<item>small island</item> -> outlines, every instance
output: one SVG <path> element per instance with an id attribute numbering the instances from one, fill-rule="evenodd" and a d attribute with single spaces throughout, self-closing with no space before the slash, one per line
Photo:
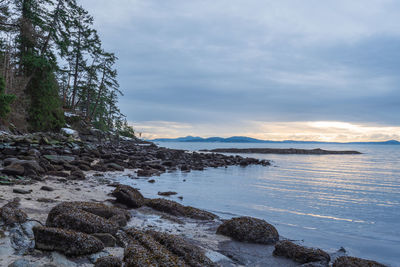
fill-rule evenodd
<path id="1" fill-rule="evenodd" d="M 281 149 L 275 148 L 246 148 L 242 149 L 238 148 L 220 148 L 216 149 L 208 150 L 204 149 L 199 151 L 204 152 L 226 153 L 230 153 L 253 154 L 293 154 L 316 155 L 321 155 L 344 154 L 362 154 L 361 152 L 355 151 L 336 151 L 324 150 L 319 148 L 315 149 L 307 149 L 285 148 Z"/>

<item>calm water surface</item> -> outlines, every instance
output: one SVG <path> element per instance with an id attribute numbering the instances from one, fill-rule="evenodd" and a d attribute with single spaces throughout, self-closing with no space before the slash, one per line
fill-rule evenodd
<path id="1" fill-rule="evenodd" d="M 132 184 L 140 188 L 145 195 L 155 198 L 158 191 L 175 191 L 184 197 L 182 203 L 211 211 L 225 218 L 247 215 L 264 219 L 276 226 L 281 235 L 294 240 L 303 240 L 306 246 L 317 246 L 331 252 L 337 251 L 342 246 L 352 255 L 372 259 L 394 266 L 400 266 L 400 146 L 390 145 L 348 145 L 258 144 L 208 143 L 159 143 L 160 146 L 190 150 L 208 149 L 227 147 L 245 148 L 249 147 L 310 148 L 318 148 L 336 150 L 357 150 L 365 154 L 359 155 L 266 155 L 259 154 L 241 155 L 273 160 L 273 167 L 254 166 L 246 167 L 212 168 L 202 171 L 195 171 L 188 173 L 174 172 L 161 175 L 155 184 L 150 184 L 143 180 L 122 179 L 125 183 Z M 171 199 L 179 201 L 176 196 Z"/>

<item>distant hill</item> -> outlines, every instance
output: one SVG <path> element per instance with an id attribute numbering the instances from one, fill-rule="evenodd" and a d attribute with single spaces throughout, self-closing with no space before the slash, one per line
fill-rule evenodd
<path id="1" fill-rule="evenodd" d="M 201 142 L 224 143 L 275 143 L 280 144 L 284 143 L 301 144 L 366 144 L 389 145 L 400 145 L 400 142 L 396 140 L 392 140 L 380 142 L 349 142 L 345 143 L 335 142 L 330 142 L 308 141 L 297 141 L 291 140 L 277 141 L 263 140 L 242 136 L 237 136 L 226 138 L 218 137 L 214 137 L 204 138 L 200 137 L 186 136 L 188 137 L 170 138 L 164 138 L 149 140 L 155 142 Z"/>

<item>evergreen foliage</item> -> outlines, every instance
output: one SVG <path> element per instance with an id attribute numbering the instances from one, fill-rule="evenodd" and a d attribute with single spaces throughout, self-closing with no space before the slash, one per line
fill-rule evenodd
<path id="1" fill-rule="evenodd" d="M 5 94 L 5 83 L 4 78 L 0 76 L 0 118 L 4 119 L 7 116 L 11 109 L 10 108 L 10 104 L 14 101 L 15 97 L 16 96 L 12 95 Z"/>
<path id="2" fill-rule="evenodd" d="M 104 50 L 100 39 L 93 25 L 93 17 L 74 0 L 0 0 L 0 52 L 7 53 L 13 69 L 9 73 L 25 78 L 26 83 L 23 89 L 30 101 L 29 116 L 30 130 L 35 131 L 57 130 L 64 125 L 63 109 L 80 115 L 85 120 L 100 129 L 121 132 L 128 135 L 133 135 L 134 131 L 127 124 L 117 105 L 118 97 L 122 95 L 117 80 L 117 72 L 115 68 L 117 58 L 114 54 Z"/>

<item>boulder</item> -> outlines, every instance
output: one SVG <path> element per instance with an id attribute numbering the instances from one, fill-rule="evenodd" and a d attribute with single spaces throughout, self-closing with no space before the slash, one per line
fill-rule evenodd
<path id="1" fill-rule="evenodd" d="M 367 260 L 359 258 L 346 256 L 343 256 L 336 259 L 333 264 L 333 267 L 385 267 L 385 265 L 379 263 L 371 260 Z"/>
<path id="2" fill-rule="evenodd" d="M 125 248 L 124 259 L 126 266 L 130 267 L 149 266 L 185 266 L 185 262 L 178 257 L 179 256 L 173 254 L 169 251 L 152 237 L 138 230 L 131 228 L 126 231 L 131 240 L 130 244 Z"/>
<path id="3" fill-rule="evenodd" d="M 55 216 L 53 220 L 47 220 L 46 226 L 66 229 L 80 231 L 88 234 L 97 233 L 108 233 L 115 234 L 120 226 L 115 222 L 93 214 L 82 210 L 75 209 L 71 209 L 68 211 Z"/>
<path id="4" fill-rule="evenodd" d="M 54 155 L 44 155 L 44 159 L 45 158 L 53 163 L 58 164 L 56 163 L 63 162 L 71 162 L 75 160 L 75 157 L 71 156 Z"/>
<path id="5" fill-rule="evenodd" d="M 245 242 L 264 244 L 274 244 L 279 240 L 279 236 L 278 232 L 275 227 L 263 220 L 258 219 L 249 217 L 237 217 L 229 220 L 220 225 L 217 230 L 217 234 L 228 236 L 238 241 Z"/>
<path id="6" fill-rule="evenodd" d="M 26 222 L 28 217 L 26 213 L 18 208 L 20 203 L 20 199 L 15 197 L 12 201 L 3 206 L 0 210 L 0 216 L 5 225 L 11 226 L 16 224 L 20 224 Z"/>
<path id="7" fill-rule="evenodd" d="M 33 160 L 21 160 L 14 158 L 9 158 L 4 161 L 4 165 L 7 166 L 1 171 L 4 173 L 8 175 L 30 175 L 43 174 L 45 171 L 39 164 L 37 161 Z"/>
<path id="8" fill-rule="evenodd" d="M 55 227 L 80 231 L 90 234 L 97 233 L 108 233 L 115 234 L 120 226 L 124 226 L 129 218 L 129 214 L 119 209 L 109 207 L 103 204 L 87 202 L 65 202 L 58 205 L 51 210 L 46 221 L 46 226 L 51 227 Z"/>
<path id="9" fill-rule="evenodd" d="M 218 217 L 217 216 L 209 212 L 188 206 L 184 206 L 174 201 L 163 199 L 150 199 L 146 201 L 146 205 L 156 210 L 160 211 L 176 216 L 186 217 L 195 219 L 204 220 L 212 220 Z"/>
<path id="10" fill-rule="evenodd" d="M 18 188 L 14 188 L 13 191 L 13 193 L 20 194 L 29 194 L 33 191 L 31 190 L 27 190 Z"/>
<path id="11" fill-rule="evenodd" d="M 83 171 L 79 170 L 74 170 L 76 171 L 72 171 L 70 176 L 70 180 L 85 180 L 86 177 Z"/>
<path id="12" fill-rule="evenodd" d="M 57 228 L 41 227 L 35 227 L 33 230 L 34 232 L 36 248 L 40 250 L 53 251 L 58 251 L 68 256 L 78 256 L 92 254 L 100 251 L 104 249 L 103 243 L 95 237 L 79 232 L 61 229 Z"/>
<path id="13" fill-rule="evenodd" d="M 106 233 L 94 233 L 96 234 L 92 234 L 92 235 L 100 240 L 101 240 L 105 247 L 115 247 L 116 243 L 116 241 L 115 237 L 110 234 Z"/>
<path id="14" fill-rule="evenodd" d="M 98 259 L 95 263 L 94 267 L 121 267 L 122 265 L 122 261 L 118 257 L 112 256 L 105 256 L 107 257 L 102 257 Z"/>
<path id="15" fill-rule="evenodd" d="M 330 260 L 329 254 L 324 251 L 320 249 L 310 248 L 301 246 L 294 243 L 290 241 L 282 241 L 275 245 L 275 249 L 273 253 L 274 256 L 280 256 L 284 257 L 289 258 L 295 261 L 303 264 L 313 262 L 319 262 L 327 266 Z"/>
<path id="16" fill-rule="evenodd" d="M 22 165 L 17 164 L 13 164 L 13 165 L 5 167 L 1 172 L 7 175 L 16 175 L 14 176 L 20 175 L 18 176 L 24 175 L 25 169 Z"/>
<path id="17" fill-rule="evenodd" d="M 144 205 L 145 199 L 141 193 L 136 189 L 126 185 L 118 185 L 114 191 L 112 193 L 113 196 L 116 197 L 117 201 L 118 202 L 128 206 L 128 207 L 133 208 L 138 208 Z"/>
<path id="18" fill-rule="evenodd" d="M 111 169 L 117 171 L 124 171 L 124 167 L 121 166 L 115 163 L 110 163 L 105 166 L 109 169 Z"/>
<path id="19" fill-rule="evenodd" d="M 145 232 L 154 238 L 158 242 L 165 247 L 172 253 L 176 255 L 181 259 L 182 259 L 190 266 L 196 267 L 209 266 L 214 266 L 213 262 L 205 256 L 204 250 L 188 242 L 182 238 L 178 236 L 160 232 L 150 230 Z"/>
<path id="20" fill-rule="evenodd" d="M 56 216 L 69 210 L 70 209 L 77 209 L 82 210 L 95 215 L 118 222 L 121 226 L 125 226 L 127 222 L 131 217 L 129 212 L 122 209 L 117 208 L 108 206 L 100 203 L 88 202 L 63 202 L 52 209 L 49 214 L 48 220 L 52 220 Z"/>

